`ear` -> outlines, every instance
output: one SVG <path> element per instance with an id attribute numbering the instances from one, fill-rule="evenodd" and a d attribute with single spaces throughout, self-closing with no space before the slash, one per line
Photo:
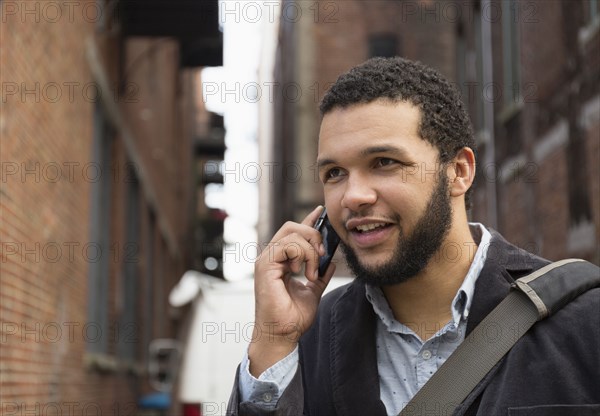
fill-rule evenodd
<path id="1" fill-rule="evenodd" d="M 450 196 L 457 197 L 465 194 L 471 186 L 475 177 L 475 171 L 476 165 L 474 151 L 468 147 L 464 147 L 458 151 L 458 152 L 452 161 L 448 165 L 448 175 L 450 183 Z"/>

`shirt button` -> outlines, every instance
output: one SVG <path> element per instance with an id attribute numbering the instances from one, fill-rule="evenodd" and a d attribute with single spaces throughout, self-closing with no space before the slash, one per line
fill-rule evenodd
<path id="1" fill-rule="evenodd" d="M 273 397 L 273 395 L 271 393 L 267 392 L 268 393 L 264 393 L 263 398 L 264 401 L 268 403 L 272 401 Z"/>
<path id="2" fill-rule="evenodd" d="M 422 354 L 422 358 L 426 360 L 430 359 L 432 355 L 431 351 L 427 350 L 424 350 Z"/>

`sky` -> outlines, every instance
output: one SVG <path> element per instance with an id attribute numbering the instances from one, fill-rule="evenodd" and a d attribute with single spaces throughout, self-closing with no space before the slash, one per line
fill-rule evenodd
<path id="1" fill-rule="evenodd" d="M 213 187 L 207 189 L 206 205 L 226 210 L 228 216 L 225 222 L 224 237 L 227 246 L 224 253 L 224 273 L 226 279 L 235 280 L 252 276 L 253 270 L 253 261 L 256 256 L 258 209 L 258 180 L 260 176 L 258 161 L 258 101 L 260 97 L 258 78 L 259 59 L 264 34 L 270 25 L 276 24 L 276 6 L 278 2 L 252 1 L 227 1 L 219 1 L 219 18 L 224 36 L 224 67 L 207 68 L 202 71 L 204 99 L 208 110 L 224 115 L 226 152 L 223 166 L 224 184 L 223 188 Z"/>

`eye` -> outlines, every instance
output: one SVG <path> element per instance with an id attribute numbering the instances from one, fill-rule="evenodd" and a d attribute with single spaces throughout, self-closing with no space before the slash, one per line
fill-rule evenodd
<path id="1" fill-rule="evenodd" d="M 339 168 L 335 167 L 330 169 L 329 169 L 324 172 L 322 179 L 324 183 L 338 178 L 343 175 L 343 170 Z"/>
<path id="2" fill-rule="evenodd" d="M 378 167 L 383 167 L 392 165 L 398 163 L 396 160 L 388 158 L 382 157 L 377 159 L 375 164 L 377 168 Z"/>

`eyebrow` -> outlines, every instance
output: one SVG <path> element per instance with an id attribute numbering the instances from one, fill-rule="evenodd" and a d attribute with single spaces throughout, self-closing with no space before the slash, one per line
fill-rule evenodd
<path id="1" fill-rule="evenodd" d="M 407 151 L 403 148 L 400 148 L 396 146 L 388 145 L 378 145 L 376 146 L 371 146 L 361 150 L 360 155 L 362 157 L 366 157 L 373 154 L 384 153 L 390 154 L 394 155 L 407 157 L 408 155 Z M 325 158 L 317 161 L 317 168 L 319 169 L 326 165 L 332 164 L 336 164 L 336 160 L 331 158 Z"/>
<path id="2" fill-rule="evenodd" d="M 375 146 L 369 147 L 361 151 L 360 155 L 363 157 L 370 156 L 368 155 L 379 153 L 389 153 L 395 155 L 402 156 L 406 156 L 407 152 L 404 148 L 400 148 L 396 146 L 388 145 L 379 145 Z"/>

